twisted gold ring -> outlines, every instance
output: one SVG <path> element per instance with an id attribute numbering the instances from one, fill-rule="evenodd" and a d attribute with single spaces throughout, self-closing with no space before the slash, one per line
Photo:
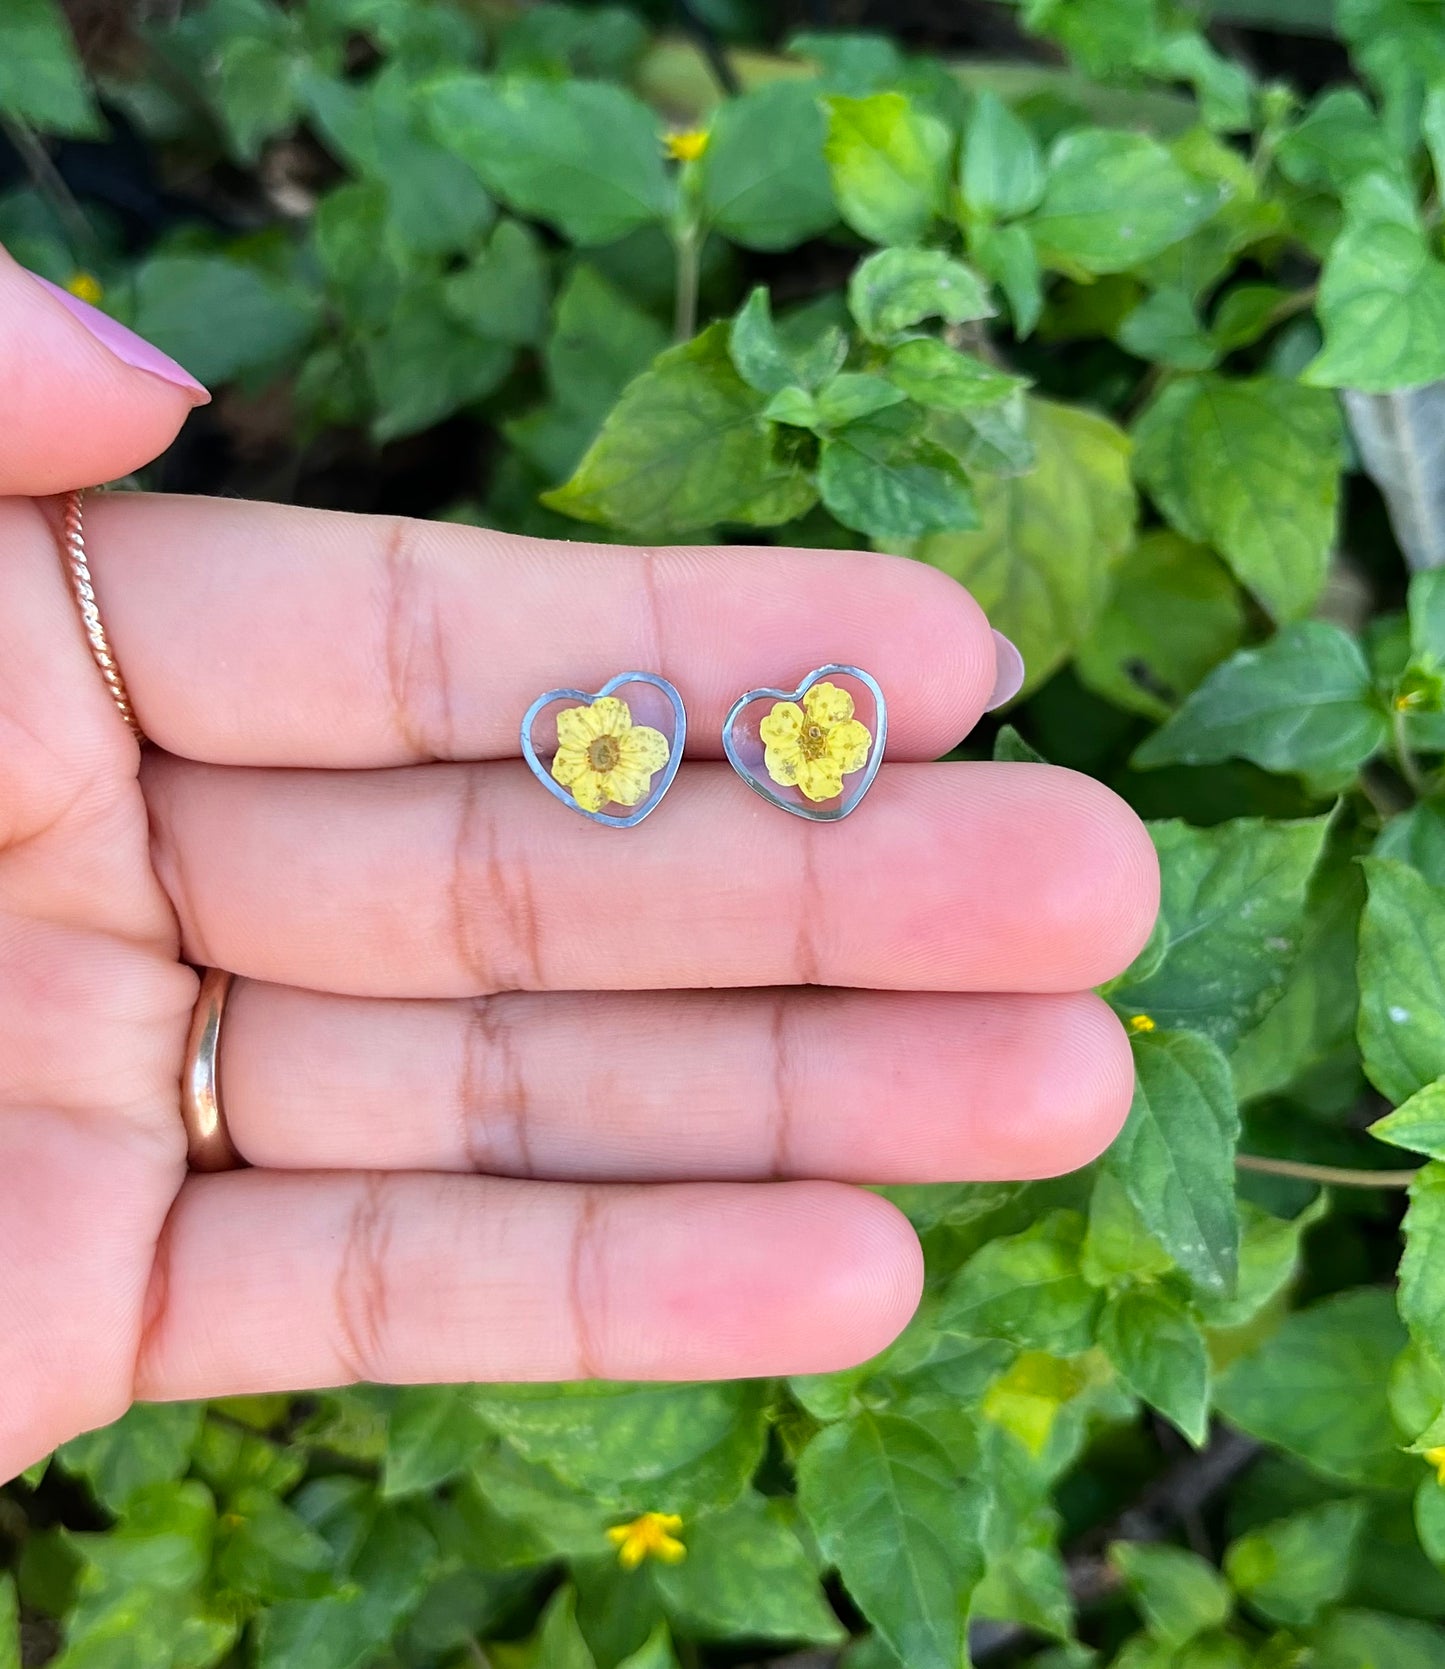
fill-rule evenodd
<path id="1" fill-rule="evenodd" d="M 92 656 L 120 715 L 137 740 L 144 742 L 144 734 L 136 717 L 126 685 L 111 647 L 101 619 L 86 554 L 83 526 L 83 490 L 74 490 L 64 496 L 62 549 L 65 569 L 81 618 Z"/>

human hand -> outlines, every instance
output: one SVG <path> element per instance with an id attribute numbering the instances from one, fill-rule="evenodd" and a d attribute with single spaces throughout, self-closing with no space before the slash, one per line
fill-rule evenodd
<path id="1" fill-rule="evenodd" d="M 925 565 L 867 553 L 558 546 L 471 529 L 203 499 L 116 495 L 89 501 L 87 536 L 104 622 L 152 748 L 137 750 L 92 663 L 57 555 L 54 493 L 126 474 L 164 449 L 199 395 L 133 339 L 102 341 L 1 253 L 0 260 L 0 891 L 0 1479 L 75 1433 L 117 1417 L 130 1402 L 373 1380 L 730 1377 L 834 1369 L 880 1350 L 910 1317 L 922 1273 L 912 1229 L 888 1203 L 847 1183 L 1042 1176 L 1085 1163 L 1114 1135 L 1130 1100 L 1130 1054 L 1117 1022 L 1088 988 L 1123 968 L 1148 936 L 1158 898 L 1154 852 L 1131 811 L 1093 780 L 1042 766 L 928 763 L 974 725 L 995 684 L 995 641 L 967 593 Z M 669 676 L 689 702 L 689 758 L 662 809 L 630 833 L 600 830 L 548 800 L 515 756 L 519 714 L 544 687 L 597 684 L 630 666 Z M 719 724 L 734 695 L 833 660 L 868 667 L 890 698 L 889 758 L 856 817 L 822 828 L 769 810 L 720 761 Z M 186 961 L 236 970 L 221 1063 L 231 1135 L 254 1169 L 188 1177 L 177 1084 L 197 980 Z"/>

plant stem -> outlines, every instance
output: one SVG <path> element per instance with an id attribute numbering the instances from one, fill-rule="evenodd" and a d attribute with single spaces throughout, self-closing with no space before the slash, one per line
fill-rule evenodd
<path id="1" fill-rule="evenodd" d="M 696 332 L 701 241 L 700 232 L 696 226 L 685 226 L 678 229 L 674 236 L 676 256 L 676 281 L 674 327 L 674 337 L 677 342 L 689 341 Z"/>
<path id="2" fill-rule="evenodd" d="M 1327 1185 L 1363 1188 L 1408 1188 L 1418 1174 L 1418 1170 L 1373 1170 L 1344 1168 L 1242 1153 L 1236 1155 L 1235 1164 L 1241 1170 L 1292 1178 Z"/>
<path id="3" fill-rule="evenodd" d="M 1406 710 L 1396 705 L 1392 711 L 1392 729 L 1395 758 L 1401 775 L 1417 798 L 1424 799 L 1429 795 L 1429 784 L 1416 759 L 1408 740 L 1406 723 L 1407 715 Z"/>

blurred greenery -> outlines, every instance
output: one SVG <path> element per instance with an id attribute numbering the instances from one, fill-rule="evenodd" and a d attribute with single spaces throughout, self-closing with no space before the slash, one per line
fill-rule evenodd
<path id="1" fill-rule="evenodd" d="M 0 1669 L 54 1662 L 66 1669 L 698 1669 L 806 1650 L 847 1668 L 1438 1669 L 1445 1665 L 1445 579 L 1445 249 L 1445 4 L 1413 0 L 1045 0 L 912 9 L 898 34 L 786 29 L 748 0 L 634 7 L 471 0 L 225 0 L 128 10 L 5 0 L 0 12 L 0 238 L 19 260 L 131 324 L 219 392 L 146 484 L 435 515 L 540 536 L 891 547 L 963 580 L 1025 655 L 1029 681 L 1010 714 L 960 744 L 966 754 L 1060 762 L 1107 780 L 1148 816 L 1165 872 L 1161 925 L 1135 965 L 1105 990 L 1132 1039 L 1139 1085 L 1125 1131 L 1097 1165 L 1055 1182 L 888 1189 L 923 1237 L 929 1290 L 913 1326 L 877 1360 L 831 1377 L 699 1386 L 375 1387 L 136 1409 L 0 1490 Z"/>

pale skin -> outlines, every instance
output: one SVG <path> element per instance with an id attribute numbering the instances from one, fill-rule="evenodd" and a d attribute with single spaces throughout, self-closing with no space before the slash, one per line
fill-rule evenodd
<path id="1" fill-rule="evenodd" d="M 1158 901 L 1153 849 L 1132 812 L 1095 781 L 1047 766 L 930 763 L 974 726 L 994 684 L 994 640 L 967 593 L 924 565 L 867 553 L 555 546 L 471 529 L 234 502 L 125 495 L 90 500 L 86 523 L 100 607 L 151 747 L 136 747 L 92 664 L 56 553 L 54 493 L 122 476 L 165 450 L 193 399 L 158 376 L 125 365 L 0 255 L 0 1405 L 0 1479 L 142 1399 L 190 1398 L 354 1382 L 747 1376 L 836 1369 L 876 1353 L 906 1324 L 921 1291 L 920 1249 L 905 1218 L 857 1183 L 1044 1176 L 1086 1163 L 1115 1134 L 1130 1101 L 1129 1049 L 1116 1019 L 1089 989 L 1122 969 L 1146 940 Z M 817 828 L 763 805 L 722 762 L 719 725 L 738 691 L 793 680 L 831 660 L 867 666 L 890 696 L 890 751 L 869 798 L 846 823 Z M 598 685 L 631 666 L 672 678 L 689 704 L 688 757 L 664 805 L 632 832 L 597 828 L 545 795 L 516 756 L 518 716 L 543 688 Z M 220 1063 L 232 1133 L 251 1170 L 188 1177 L 176 1086 L 197 979 L 188 963 L 239 972 Z"/>

